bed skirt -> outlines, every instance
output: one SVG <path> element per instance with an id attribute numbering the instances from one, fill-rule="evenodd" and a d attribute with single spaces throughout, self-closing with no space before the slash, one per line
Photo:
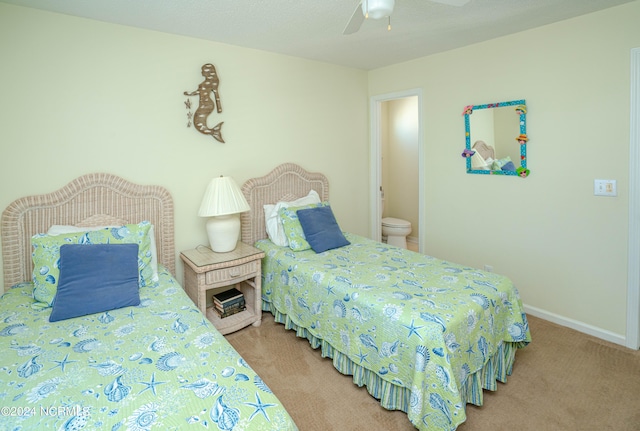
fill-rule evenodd
<path id="1" fill-rule="evenodd" d="M 326 341 L 314 335 L 305 328 L 296 324 L 288 315 L 279 311 L 272 303 L 263 300 L 262 309 L 273 314 L 275 321 L 285 325 L 286 330 L 295 330 L 298 337 L 307 339 L 313 349 L 321 348 L 322 357 L 331 358 L 334 366 L 341 374 L 353 376 L 353 382 L 360 387 L 365 386 L 368 392 L 380 402 L 381 406 L 389 410 L 400 410 L 408 414 L 410 422 L 420 429 L 424 427 L 421 417 L 412 417 L 410 407 L 412 402 L 411 389 L 396 385 L 379 377 L 376 373 L 357 364 Z M 498 348 L 497 352 L 487 360 L 483 368 L 472 374 L 459 387 L 460 396 L 465 405 L 469 403 L 481 407 L 483 403 L 483 389 L 497 391 L 497 382 L 506 383 L 508 375 L 512 373 L 516 351 L 527 344 L 520 342 L 502 342 Z M 458 423 L 463 423 L 467 416 L 461 419 Z"/>

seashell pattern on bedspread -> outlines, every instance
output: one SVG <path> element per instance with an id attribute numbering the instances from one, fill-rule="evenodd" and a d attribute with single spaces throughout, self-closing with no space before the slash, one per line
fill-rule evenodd
<path id="1" fill-rule="evenodd" d="M 289 248 L 276 246 L 268 240 L 257 241 L 256 246 L 266 252 L 263 262 L 263 310 L 272 312 L 278 321 L 309 340 L 313 348 L 322 347 L 323 356 L 333 357 L 334 366 L 344 374 L 353 375 L 354 383 L 367 386 L 368 390 L 385 408 L 405 411 L 413 425 L 422 430 L 453 430 L 466 419 L 465 403 L 482 405 L 482 388 L 496 390 L 496 380 L 504 382 L 511 372 L 516 350 L 527 345 L 531 340 L 527 321 L 518 292 L 508 278 L 373 241 L 356 235 L 344 233 L 351 245 L 317 254 L 310 250 L 292 253 Z"/>
<path id="2" fill-rule="evenodd" d="M 8 291 L 0 298 L 0 407 L 0 430 L 24 429 L 87 430 L 180 430 L 184 429 L 294 431 L 297 427 L 281 403 L 262 380 L 195 306 L 169 272 L 162 268 L 159 282 L 140 289 L 141 305 L 51 323 L 48 319 L 52 309 L 33 309 L 32 283 L 21 283 Z"/>

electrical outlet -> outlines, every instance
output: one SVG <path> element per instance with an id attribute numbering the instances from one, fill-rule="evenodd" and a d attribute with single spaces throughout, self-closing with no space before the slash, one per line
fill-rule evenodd
<path id="1" fill-rule="evenodd" d="M 488 272 L 493 272 L 493 267 L 490 265 L 485 264 L 484 266 L 484 270 Z"/>
<path id="2" fill-rule="evenodd" d="M 602 179 L 594 179 L 594 195 L 599 196 L 617 196 L 617 187 L 616 180 Z"/>

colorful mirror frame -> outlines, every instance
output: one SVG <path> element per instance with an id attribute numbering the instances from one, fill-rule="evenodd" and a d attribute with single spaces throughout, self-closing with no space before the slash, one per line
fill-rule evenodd
<path id="1" fill-rule="evenodd" d="M 528 139 L 527 135 L 526 120 L 527 109 L 525 99 L 517 100 L 479 105 L 469 105 L 465 107 L 463 113 L 465 124 L 465 135 L 466 145 L 461 157 L 466 158 L 466 167 L 467 173 L 472 174 L 498 175 L 517 176 L 524 178 L 528 176 L 530 171 L 527 167 L 527 145 Z M 492 169 L 472 169 L 472 158 L 476 151 L 472 148 L 471 137 L 470 116 L 477 110 L 507 107 L 514 106 L 515 115 L 519 116 L 519 135 L 515 137 L 515 144 L 520 146 L 520 166 L 512 170 Z"/>

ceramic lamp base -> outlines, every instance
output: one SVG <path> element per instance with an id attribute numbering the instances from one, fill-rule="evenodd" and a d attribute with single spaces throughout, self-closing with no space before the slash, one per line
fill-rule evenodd
<path id="1" fill-rule="evenodd" d="M 240 230 L 240 220 L 238 214 L 232 214 L 230 215 L 218 216 L 209 218 L 206 224 L 206 227 L 211 250 L 220 253 L 232 251 L 236 248 Z"/>

